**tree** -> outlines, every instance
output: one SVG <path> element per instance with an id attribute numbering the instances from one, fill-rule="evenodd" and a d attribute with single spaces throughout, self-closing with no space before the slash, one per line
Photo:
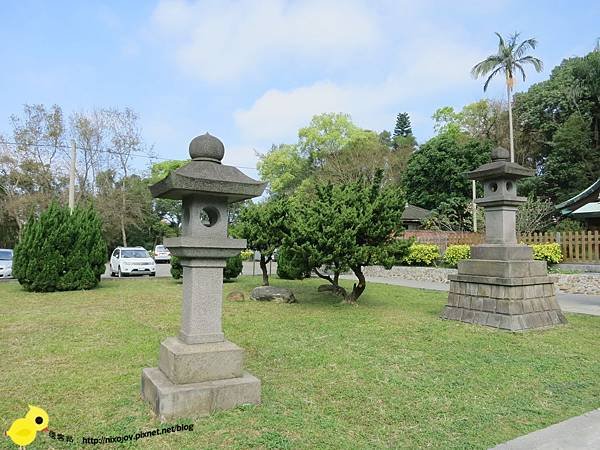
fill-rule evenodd
<path id="1" fill-rule="evenodd" d="M 487 99 L 482 100 L 466 105 L 458 112 L 449 106 L 442 107 L 436 110 L 432 117 L 434 121 L 434 129 L 438 132 L 443 132 L 453 127 L 475 138 L 490 140 L 500 146 L 509 146 L 509 141 L 508 136 L 504 128 L 499 125 L 507 114 L 507 110 L 501 102 Z"/>
<path id="2" fill-rule="evenodd" d="M 600 175 L 600 152 L 593 149 L 589 121 L 577 113 L 573 113 L 558 129 L 554 134 L 552 141 L 553 150 L 548 156 L 537 181 L 539 185 L 538 190 L 544 193 L 547 198 L 559 203 L 581 192 L 595 181 Z"/>
<path id="3" fill-rule="evenodd" d="M 556 211 L 552 203 L 548 200 L 543 200 L 530 196 L 525 203 L 519 206 L 516 217 L 516 228 L 518 233 L 529 233 L 545 231 L 554 222 L 553 217 Z"/>
<path id="4" fill-rule="evenodd" d="M 338 184 L 347 183 L 362 178 L 372 180 L 379 168 L 384 170 L 384 183 L 393 182 L 398 183 L 406 164 L 408 157 L 405 152 L 395 151 L 382 143 L 378 135 L 371 131 L 362 131 L 354 134 L 342 148 L 325 156 L 320 170 L 315 173 L 315 179 Z"/>
<path id="5" fill-rule="evenodd" d="M 412 131 L 410 118 L 408 113 L 404 112 L 397 115 L 396 122 L 393 134 L 393 138 L 400 137 L 406 137 L 412 135 Z"/>
<path id="6" fill-rule="evenodd" d="M 310 175 L 310 166 L 308 158 L 303 157 L 297 145 L 283 144 L 272 146 L 270 151 L 265 154 L 259 155 L 259 160 L 257 166 L 261 179 L 268 182 L 268 189 L 271 194 L 278 195 L 289 195 Z"/>
<path id="7" fill-rule="evenodd" d="M 236 224 L 230 229 L 232 236 L 239 238 L 247 239 L 247 248 L 260 252 L 260 266 L 262 273 L 262 282 L 264 286 L 268 286 L 269 282 L 267 264 L 273 259 L 273 255 L 276 249 L 280 247 L 288 233 L 288 206 L 286 198 L 273 198 L 261 203 L 253 203 L 248 205 L 240 211 Z"/>
<path id="8" fill-rule="evenodd" d="M 473 138 L 463 132 L 454 129 L 450 129 L 432 138 L 420 147 L 418 151 L 414 152 L 408 163 L 404 180 L 404 186 L 407 197 L 407 201 L 411 204 L 436 211 L 449 218 L 453 229 L 470 229 L 472 222 L 468 206 L 471 201 L 471 183 L 463 173 L 472 170 L 489 161 L 493 142 Z"/>
<path id="9" fill-rule="evenodd" d="M 299 136 L 298 147 L 302 155 L 308 159 L 311 168 L 320 168 L 326 156 L 343 148 L 350 139 L 357 134 L 363 131 L 354 124 L 353 125 L 350 115 L 339 113 L 327 113 L 314 116 L 308 126 L 300 129 L 298 134 Z"/>
<path id="10" fill-rule="evenodd" d="M 313 194 L 307 197 L 300 196 L 293 202 L 293 226 L 285 245 L 295 253 L 302 255 L 307 264 L 321 277 L 335 285 L 335 280 L 319 271 L 323 266 L 340 270 L 351 269 L 358 279 L 351 292 L 344 292 L 344 300 L 349 303 L 355 303 L 365 290 L 366 282 L 362 269 L 366 265 L 381 264 L 389 268 L 408 249 L 404 242 L 396 239 L 395 235 L 400 229 L 401 217 L 406 203 L 402 191 L 398 186 L 383 184 L 383 173 L 380 169 L 372 180 L 361 178 L 346 184 L 317 183 Z"/>
<path id="11" fill-rule="evenodd" d="M 42 292 L 91 289 L 99 283 L 101 274 L 105 272 L 106 244 L 102 236 L 100 220 L 91 206 L 86 208 L 76 207 L 71 214 L 69 208 L 60 206 L 53 202 L 48 209 L 41 214 L 39 218 L 32 217 L 25 227 L 21 239 L 15 248 L 13 272 L 18 281 L 26 290 Z"/>
<path id="12" fill-rule="evenodd" d="M 512 108 L 512 92 L 515 81 L 515 76 L 518 70 L 522 76 L 524 82 L 526 78 L 524 65 L 531 64 L 537 72 L 541 72 L 543 65 L 542 61 L 535 57 L 525 54 L 530 50 L 534 50 L 538 42 L 534 39 L 528 39 L 518 43 L 519 33 L 514 33 L 505 41 L 501 35 L 496 32 L 499 42 L 497 53 L 489 56 L 484 60 L 480 62 L 473 67 L 471 72 L 474 78 L 488 76 L 484 85 L 485 92 L 490 82 L 497 74 L 504 73 L 506 83 L 509 118 L 509 134 L 511 161 L 515 161 L 514 148 Z"/>
<path id="13" fill-rule="evenodd" d="M 159 198 L 153 199 L 153 210 L 162 220 L 167 222 L 175 232 L 175 236 L 179 234 L 179 227 L 181 223 L 183 215 L 182 202 L 178 200 Z M 149 184 L 154 184 L 168 176 L 172 172 L 180 168 L 190 161 L 185 160 L 168 160 L 160 162 L 151 165 Z"/>

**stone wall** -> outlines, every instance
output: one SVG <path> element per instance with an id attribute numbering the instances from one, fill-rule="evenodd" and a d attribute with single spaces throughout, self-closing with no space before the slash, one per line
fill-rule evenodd
<path id="1" fill-rule="evenodd" d="M 422 281 L 428 281 L 448 283 L 448 274 L 457 274 L 457 270 L 453 269 L 433 267 L 421 267 L 395 266 L 388 270 L 381 266 L 371 266 L 364 269 L 365 276 L 378 277 L 394 277 L 411 280 Z M 592 295 L 600 295 L 600 273 L 583 273 L 579 274 L 551 274 L 550 276 L 560 290 L 565 292 Z"/>
<path id="2" fill-rule="evenodd" d="M 560 290 L 565 292 L 592 295 L 600 295 L 600 273 L 590 274 L 592 273 L 583 273 L 581 274 L 552 274 L 550 275 L 556 285 Z"/>
<path id="3" fill-rule="evenodd" d="M 363 273 L 368 277 L 394 277 L 411 280 L 424 281 L 431 281 L 444 283 L 448 283 L 448 274 L 457 274 L 457 269 L 430 267 L 402 266 L 393 266 L 390 270 L 386 270 L 383 266 L 370 266 L 364 268 Z"/>

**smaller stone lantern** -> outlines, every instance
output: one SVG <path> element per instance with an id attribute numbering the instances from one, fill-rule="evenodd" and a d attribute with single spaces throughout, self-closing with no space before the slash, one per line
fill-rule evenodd
<path id="1" fill-rule="evenodd" d="M 467 174 L 469 179 L 481 181 L 484 186 L 484 197 L 475 201 L 485 208 L 486 235 L 484 244 L 473 246 L 471 250 L 471 259 L 458 262 L 458 275 L 449 275 L 450 289 L 447 304 L 442 314 L 443 318 L 513 331 L 519 331 L 567 323 L 556 300 L 554 284 L 547 273 L 547 262 L 533 260 L 532 248 L 516 242 L 516 214 L 518 206 L 527 199 L 517 196 L 516 180 L 534 175 L 534 171 L 509 161 L 509 151 L 497 147 L 492 153 L 492 161 Z"/>
<path id="2" fill-rule="evenodd" d="M 142 371 L 142 397 L 152 405 L 155 412 L 161 420 L 207 415 L 217 410 L 229 409 L 241 404 L 260 403 L 260 380 L 243 370 L 244 350 L 224 338 L 221 322 L 222 315 L 223 271 L 227 258 L 234 256 L 247 246 L 244 239 L 229 239 L 227 235 L 228 217 L 228 204 L 259 196 L 264 192 L 265 184 L 248 177 L 234 167 L 220 164 L 225 152 L 221 140 L 207 134 L 193 138 L 188 149 L 193 160 L 150 187 L 153 197 L 183 200 L 182 237 L 165 239 L 164 243 L 173 255 L 180 259 L 183 270 L 183 298 L 181 328 L 178 337 L 169 337 L 161 343 L 158 368 L 147 368 Z"/>

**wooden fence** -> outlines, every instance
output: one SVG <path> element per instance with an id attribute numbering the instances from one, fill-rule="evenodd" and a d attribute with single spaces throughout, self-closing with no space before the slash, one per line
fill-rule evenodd
<path id="1" fill-rule="evenodd" d="M 586 231 L 554 233 L 535 233 L 518 235 L 518 241 L 528 244 L 551 243 L 555 242 L 560 244 L 562 252 L 564 258 L 564 262 L 573 263 L 600 263 L 600 234 L 598 230 L 593 231 Z"/>

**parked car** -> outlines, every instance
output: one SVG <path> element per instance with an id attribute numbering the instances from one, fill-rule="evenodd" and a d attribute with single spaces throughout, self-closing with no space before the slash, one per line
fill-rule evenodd
<path id="1" fill-rule="evenodd" d="M 155 247 L 154 254 L 154 259 L 156 263 L 165 262 L 165 263 L 169 263 L 171 259 L 171 255 L 169 250 L 163 245 L 158 245 Z"/>
<path id="2" fill-rule="evenodd" d="M 111 276 L 116 276 L 120 277 L 132 275 L 148 275 L 152 277 L 156 276 L 156 265 L 154 260 L 150 255 L 147 250 L 142 247 L 117 247 L 112 253 L 110 261 L 110 266 Z"/>
<path id="3" fill-rule="evenodd" d="M 9 249 L 0 249 L 0 278 L 12 278 L 12 270 L 13 254 L 13 250 Z"/>

